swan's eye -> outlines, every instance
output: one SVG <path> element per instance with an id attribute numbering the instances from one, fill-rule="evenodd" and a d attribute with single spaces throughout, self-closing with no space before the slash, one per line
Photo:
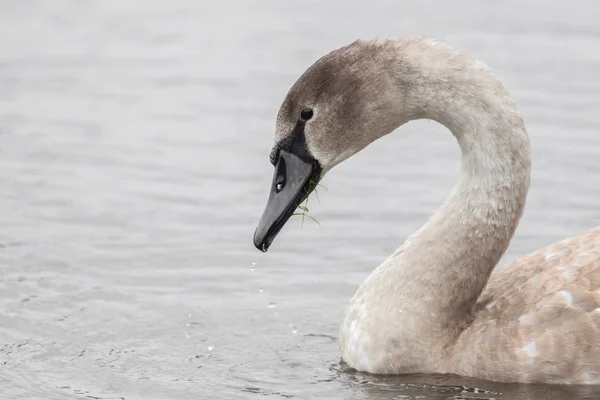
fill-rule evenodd
<path id="1" fill-rule="evenodd" d="M 306 121 L 312 118 L 313 116 L 313 110 L 310 108 L 303 108 L 300 114 L 301 119 L 305 121 Z"/>

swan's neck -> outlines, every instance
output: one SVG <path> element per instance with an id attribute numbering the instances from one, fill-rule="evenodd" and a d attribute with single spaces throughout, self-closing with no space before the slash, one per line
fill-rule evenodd
<path id="1" fill-rule="evenodd" d="M 481 65 L 471 59 L 444 46 L 418 42 L 400 50 L 401 56 L 393 80 L 402 100 L 402 114 L 415 119 L 423 118 L 432 119 L 448 127 L 458 141 L 462 154 L 460 179 L 450 196 L 438 211 L 365 281 L 350 304 L 342 330 L 342 346 L 347 346 L 345 359 L 360 369 L 368 370 L 373 360 L 360 359 L 361 340 L 371 343 L 375 334 L 380 346 L 395 342 L 395 350 L 404 349 L 397 359 L 404 363 L 418 362 L 421 351 L 446 345 L 470 322 L 475 304 L 493 269 L 507 248 L 522 213 L 529 184 L 530 160 L 528 136 L 514 101 L 498 80 Z M 352 329 L 352 320 L 357 321 Z"/>
<path id="2" fill-rule="evenodd" d="M 473 308 L 493 269 L 505 251 L 522 214 L 529 185 L 530 169 L 530 150 L 528 136 L 514 100 L 502 85 L 484 66 L 461 54 L 451 53 L 432 65 L 428 59 L 421 57 L 410 61 L 414 69 L 421 72 L 412 76 L 416 83 L 406 96 L 407 112 L 415 117 L 433 119 L 446 126 L 457 139 L 462 153 L 460 178 L 451 195 L 439 210 L 421 229 L 411 236 L 387 264 L 396 271 L 397 283 L 403 287 L 404 296 L 411 296 L 416 308 L 435 316 L 444 326 L 464 324 L 471 316 Z M 405 87 L 406 74 L 399 81 L 401 89 Z M 449 50 L 443 47 L 433 50 L 444 52 Z"/>

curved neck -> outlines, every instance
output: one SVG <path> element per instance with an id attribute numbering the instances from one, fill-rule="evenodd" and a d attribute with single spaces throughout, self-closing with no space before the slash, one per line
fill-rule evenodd
<path id="1" fill-rule="evenodd" d="M 399 250 L 380 267 L 393 275 L 394 282 L 398 282 L 401 301 L 408 302 L 416 315 L 431 315 L 430 323 L 441 324 L 437 328 L 459 327 L 472 316 L 473 308 L 493 269 L 507 248 L 523 211 L 529 186 L 530 168 L 530 151 L 528 135 L 514 100 L 502 85 L 484 66 L 465 55 L 442 45 L 422 41 L 400 46 L 401 56 L 393 79 L 398 90 L 403 92 L 403 114 L 415 119 L 424 118 L 435 120 L 449 128 L 458 141 L 462 154 L 460 179 L 449 198 L 421 229 L 411 236 Z"/>

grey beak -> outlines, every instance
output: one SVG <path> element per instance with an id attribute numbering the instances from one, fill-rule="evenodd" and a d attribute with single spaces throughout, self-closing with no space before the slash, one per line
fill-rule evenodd
<path id="1" fill-rule="evenodd" d="M 254 244 L 257 249 L 266 252 L 276 236 L 297 208 L 307 197 L 314 188 L 320 177 L 321 168 L 316 160 L 312 159 L 306 160 L 284 150 L 280 150 L 277 161 L 270 193 L 267 204 L 254 234 Z"/>

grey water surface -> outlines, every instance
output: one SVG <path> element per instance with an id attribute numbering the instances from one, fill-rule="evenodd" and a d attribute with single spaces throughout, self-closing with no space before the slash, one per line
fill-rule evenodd
<path id="1" fill-rule="evenodd" d="M 493 67 L 520 103 L 532 139 L 534 166 L 528 206 L 504 263 L 557 240 L 600 225 L 600 5 L 595 1 L 343 1 L 221 0 L 141 1 L 127 0 L 65 1 L 0 1 L 0 398 L 13 399 L 569 399 L 600 398 L 600 388 L 510 385 L 439 376 L 378 377 L 354 372 L 340 364 L 337 337 L 341 314 L 360 282 L 441 204 L 458 175 L 459 150 L 451 134 L 434 122 L 415 122 L 380 140 L 327 175 L 317 203 L 313 197 L 308 206 L 321 225 L 293 218 L 265 255 L 252 246 L 252 235 L 267 198 L 273 168 L 268 161 L 276 112 L 290 85 L 318 56 L 361 37 L 423 35 L 435 37 L 471 52 Z"/>

